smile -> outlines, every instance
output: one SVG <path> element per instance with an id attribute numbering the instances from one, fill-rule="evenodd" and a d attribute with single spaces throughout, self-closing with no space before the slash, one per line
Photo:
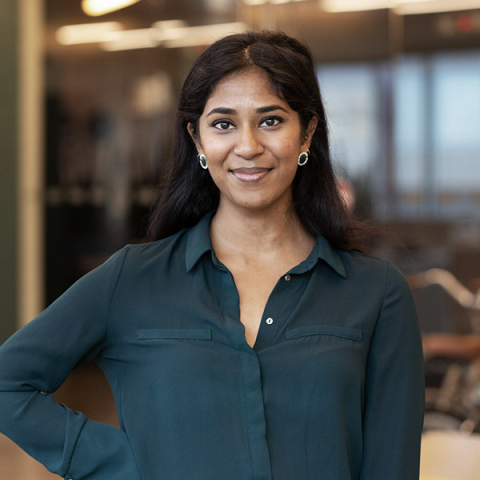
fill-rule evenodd
<path id="1" fill-rule="evenodd" d="M 268 174 L 272 170 L 268 168 L 261 168 L 255 167 L 253 168 L 240 168 L 232 170 L 231 169 L 231 173 L 239 180 L 243 182 L 258 182 Z"/>

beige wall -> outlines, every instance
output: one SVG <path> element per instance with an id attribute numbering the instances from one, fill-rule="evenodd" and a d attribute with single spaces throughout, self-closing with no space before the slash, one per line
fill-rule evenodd
<path id="1" fill-rule="evenodd" d="M 42 257 L 43 253 L 43 206 L 42 199 L 43 143 L 42 139 L 43 51 L 41 39 L 43 0 L 0 0 L 0 106 L 0 344 L 20 326 L 37 314 L 42 309 L 43 289 Z"/>

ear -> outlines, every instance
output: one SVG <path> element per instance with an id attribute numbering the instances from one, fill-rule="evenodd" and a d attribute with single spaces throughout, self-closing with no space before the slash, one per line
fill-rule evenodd
<path id="1" fill-rule="evenodd" d="M 318 120 L 316 116 L 314 116 L 309 122 L 302 142 L 301 147 L 304 150 L 308 150 L 310 146 L 312 139 L 318 124 Z"/>
<path id="2" fill-rule="evenodd" d="M 193 125 L 189 122 L 187 125 L 187 128 L 188 132 L 196 146 L 198 153 L 202 155 L 203 151 L 200 144 L 198 135 L 195 133 Z"/>

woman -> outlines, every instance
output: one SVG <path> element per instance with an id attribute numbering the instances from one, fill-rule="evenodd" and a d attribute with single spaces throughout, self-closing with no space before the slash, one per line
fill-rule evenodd
<path id="1" fill-rule="evenodd" d="M 304 45 L 281 33 L 261 32 L 229 36 L 215 43 L 200 56 L 183 86 L 178 108 L 170 171 L 152 218 L 149 243 L 125 247 L 100 267 L 80 280 L 36 319 L 13 336 L 0 350 L 0 429 L 53 472 L 70 479 L 261 480 L 409 480 L 418 479 L 419 447 L 423 415 L 423 376 L 421 342 L 411 293 L 403 276 L 387 262 L 355 252 L 355 239 L 337 190 L 329 156 L 326 122 L 311 55 Z M 56 390 L 74 367 L 94 357 L 102 368 L 114 392 L 121 429 L 96 422 L 53 402 L 47 393 Z"/>

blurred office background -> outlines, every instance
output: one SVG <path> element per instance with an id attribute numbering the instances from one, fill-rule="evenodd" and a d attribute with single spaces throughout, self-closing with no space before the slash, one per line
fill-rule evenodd
<path id="1" fill-rule="evenodd" d="M 149 208 L 162 175 L 162 163 L 169 150 L 175 104 L 183 79 L 196 58 L 212 40 L 231 32 L 255 28 L 281 29 L 308 42 L 313 52 L 330 123 L 333 156 L 339 177 L 347 191 L 355 197 L 354 215 L 371 221 L 386 233 L 371 238 L 372 252 L 394 261 L 409 278 L 416 297 L 425 344 L 427 387 L 427 416 L 422 469 L 422 479 L 468 480 L 479 477 L 480 439 L 480 215 L 480 0 L 123 0 L 0 0 L 0 343 L 62 293 L 72 283 L 126 243 L 142 242 Z M 110 392 L 101 373 L 91 364 L 70 376 L 55 398 L 96 418 L 115 424 L 116 417 Z M 0 436 L 0 479 L 35 480 L 55 478 Z"/>

